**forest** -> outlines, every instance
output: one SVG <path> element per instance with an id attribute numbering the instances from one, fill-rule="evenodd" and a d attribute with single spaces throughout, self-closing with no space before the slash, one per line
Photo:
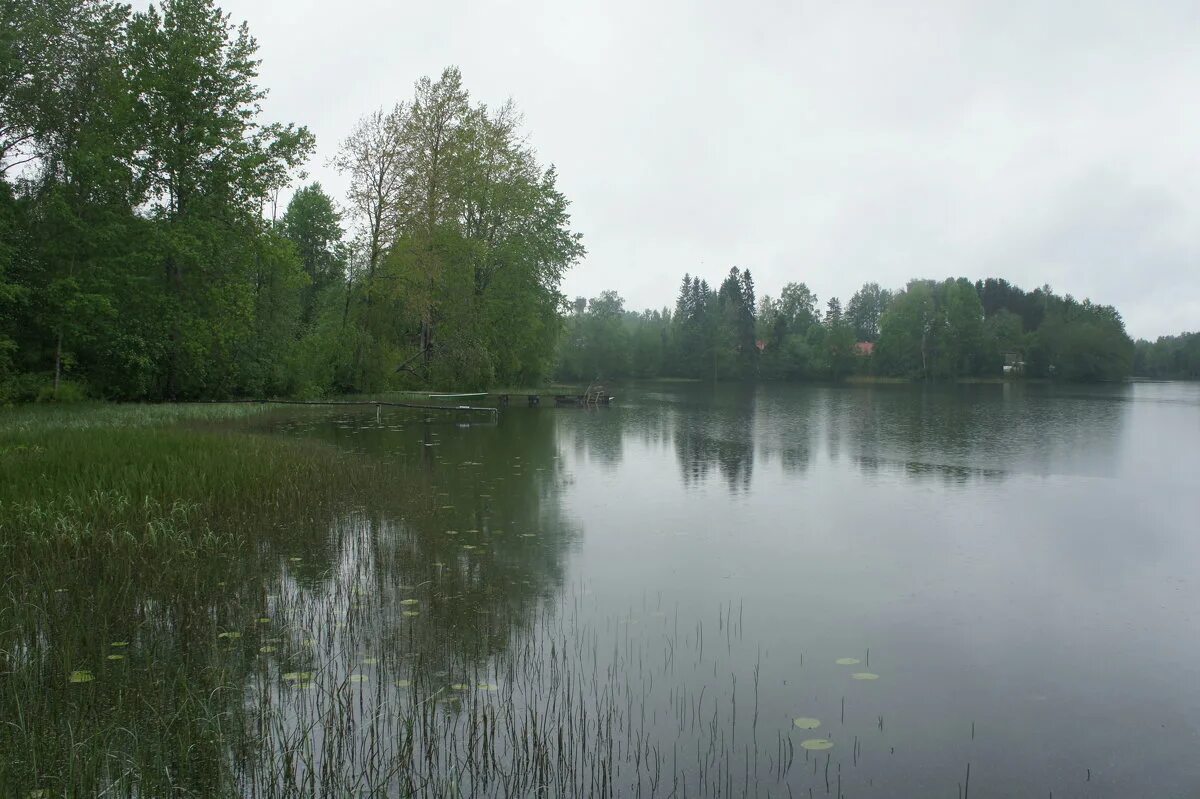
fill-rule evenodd
<path id="1" fill-rule="evenodd" d="M 553 167 L 541 164 L 512 102 L 494 108 L 472 100 L 456 67 L 418 81 L 405 99 L 362 115 L 329 162 L 350 185 L 345 197 L 332 197 L 304 171 L 317 152 L 313 134 L 301 125 L 264 120 L 256 40 L 210 0 L 169 0 L 139 12 L 109 0 L 0 1 L 0 401 L 94 398 L 140 400 L 349 394 L 415 387 L 471 388 L 658 376 L 728 380 L 839 379 L 853 374 L 939 379 L 997 376 L 1011 360 L 1025 376 L 1107 381 L 1132 375 L 1198 377 L 1197 334 L 1132 343 L 1116 309 L 1039 288 L 1027 292 L 1002 280 L 915 280 L 895 291 L 868 282 L 844 304 L 832 297 L 824 303 L 801 281 L 758 299 L 750 271 L 735 268 L 714 288 L 699 276 L 685 275 L 674 307 L 634 313 L 614 291 L 568 303 L 560 288 L 563 277 L 586 254 Z"/>
<path id="2" fill-rule="evenodd" d="M 553 170 L 538 163 L 512 103 L 493 108 L 472 101 L 456 68 L 418 81 L 410 97 L 361 117 L 331 162 L 351 185 L 343 203 L 305 179 L 304 166 L 315 153 L 315 139 L 306 127 L 263 120 L 255 39 L 209 0 L 169 0 L 139 12 L 108 0 L 2 0 L 0 67 L 0 400 L 51 398 L 173 399 L 364 392 L 414 385 L 477 385 L 536 382 L 551 371 L 561 320 L 561 277 L 584 253 Z"/>
<path id="3" fill-rule="evenodd" d="M 1126 333 L 1120 314 L 1111 307 L 1056 294 L 1047 286 L 1027 292 L 1003 279 L 914 280 L 895 292 L 867 282 L 844 304 L 835 296 L 823 303 L 805 283 L 787 283 L 777 296 L 757 297 L 751 272 L 734 267 L 714 291 L 706 280 L 689 274 L 683 278 L 674 308 L 638 312 L 627 310 L 616 292 L 574 301 L 559 356 L 558 373 L 566 380 L 666 377 L 715 379 L 832 380 L 858 375 L 912 379 L 964 379 L 1005 375 L 1083 381 L 1118 380 L 1135 373 L 1161 377 L 1195 376 L 1197 335 L 1135 344 Z"/>

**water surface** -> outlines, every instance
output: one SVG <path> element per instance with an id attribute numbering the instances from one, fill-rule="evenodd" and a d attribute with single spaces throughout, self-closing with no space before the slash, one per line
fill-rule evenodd
<path id="1" fill-rule="evenodd" d="M 397 493 L 419 494 L 424 512 L 398 514 L 367 506 L 336 520 L 320 552 L 282 553 L 266 599 L 317 644 L 304 669 L 283 659 L 254 683 L 277 703 L 277 739 L 310 754 L 293 772 L 360 774 L 373 791 L 414 790 L 388 768 L 408 757 L 393 735 L 418 707 L 412 747 L 439 751 L 423 769 L 447 774 L 463 792 L 501 793 L 503 762 L 542 765 L 525 789 L 552 794 L 741 795 L 954 796 L 969 785 L 970 796 L 1184 796 L 1200 792 L 1200 577 L 1200 386 L 1142 383 L 1107 387 L 995 385 L 951 387 L 645 386 L 622 392 L 618 405 L 594 410 L 507 408 L 495 422 L 374 411 L 284 411 L 251 422 L 253 432 L 320 440 L 395 468 Z M 280 673 L 304 670 L 349 689 L 336 734 L 341 760 L 316 742 L 330 734 L 329 708 L 280 682 Z M 273 753 L 245 785 L 268 782 Z M 833 748 L 809 753 L 800 744 L 817 737 Z M 821 720 L 815 731 L 795 728 L 797 716 Z M 477 739 L 500 719 L 490 745 Z"/>

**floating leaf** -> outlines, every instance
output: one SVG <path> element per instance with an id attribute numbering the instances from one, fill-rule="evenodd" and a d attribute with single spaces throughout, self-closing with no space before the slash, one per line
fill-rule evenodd
<path id="1" fill-rule="evenodd" d="M 218 638 L 231 639 L 237 639 L 241 637 L 241 633 L 237 631 L 226 631 L 218 634 Z"/>
<path id="2" fill-rule="evenodd" d="M 849 657 L 841 658 L 836 660 L 836 665 L 855 665 L 860 663 L 860 659 Z"/>
<path id="3" fill-rule="evenodd" d="M 276 647 L 269 645 L 265 645 L 260 647 L 258 651 L 264 654 L 271 653 L 276 651 Z"/>
<path id="4" fill-rule="evenodd" d="M 395 681 L 395 686 L 401 688 L 406 688 L 411 686 L 411 681 L 406 679 L 400 679 Z"/>
<path id="5" fill-rule="evenodd" d="M 830 749 L 834 746 L 833 742 L 827 739 L 818 739 L 807 739 L 801 742 L 802 749 L 816 751 L 821 751 Z"/>
<path id="6" fill-rule="evenodd" d="M 302 682 L 311 680 L 313 676 L 313 672 L 287 672 L 282 675 L 282 680 L 289 682 Z"/>
<path id="7" fill-rule="evenodd" d="M 106 655 L 106 659 L 112 661 L 117 661 L 125 659 L 125 655 L 121 654 L 112 654 Z"/>
<path id="8" fill-rule="evenodd" d="M 480 689 L 486 691 L 493 692 L 498 690 L 498 686 L 495 683 L 481 682 L 476 686 Z"/>
<path id="9" fill-rule="evenodd" d="M 359 674 L 351 674 L 349 677 L 349 682 L 354 683 L 363 683 L 368 681 L 367 675 Z"/>
<path id="10" fill-rule="evenodd" d="M 91 671 L 83 670 L 75 670 L 69 676 L 69 682 L 74 683 L 84 683 L 94 681 L 94 676 Z"/>
<path id="11" fill-rule="evenodd" d="M 871 681 L 879 679 L 879 675 L 874 673 L 866 672 L 858 672 L 851 675 L 853 679 L 863 681 Z"/>
<path id="12" fill-rule="evenodd" d="M 419 604 L 419 600 L 414 598 L 400 600 L 399 604 L 403 606 L 411 606 Z"/>
<path id="13" fill-rule="evenodd" d="M 378 658 L 374 657 L 363 656 L 360 660 L 360 662 L 366 665 L 376 665 L 380 662 Z"/>
<path id="14" fill-rule="evenodd" d="M 463 691 L 467 690 L 470 686 L 466 684 L 462 683 L 456 683 L 449 686 L 454 690 L 459 691 Z"/>
<path id="15" fill-rule="evenodd" d="M 261 617 L 256 620 L 260 624 L 269 624 L 272 620 L 268 617 Z"/>
<path id="16" fill-rule="evenodd" d="M 420 615 L 419 611 L 407 610 L 402 612 L 402 615 L 406 617 L 415 617 Z"/>
<path id="17" fill-rule="evenodd" d="M 810 730 L 818 728 L 821 724 L 819 719 L 807 717 L 794 718 L 794 726 L 800 729 Z"/>
<path id="18" fill-rule="evenodd" d="M 112 647 L 121 648 L 128 646 L 129 642 L 125 641 L 119 641 L 113 642 L 111 644 Z"/>

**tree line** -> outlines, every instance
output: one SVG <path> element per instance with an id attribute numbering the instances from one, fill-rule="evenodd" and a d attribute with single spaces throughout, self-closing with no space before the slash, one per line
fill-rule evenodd
<path id="1" fill-rule="evenodd" d="M 306 127 L 264 121 L 256 41 L 210 0 L 168 0 L 139 12 L 109 0 L 0 0 L 0 400 L 79 395 L 131 399 L 317 394 L 382 390 L 410 385 L 480 385 L 541 380 L 552 368 L 564 301 L 558 287 L 564 272 L 584 254 L 553 169 L 540 165 L 511 102 L 494 109 L 472 101 L 456 68 L 417 82 L 410 98 L 361 118 L 331 161 L 351 185 L 343 208 L 316 183 L 297 187 L 281 214 L 278 199 L 301 182 L 316 141 Z"/>
<path id="2" fill-rule="evenodd" d="M 705 279 L 688 274 L 683 279 L 674 308 L 638 312 L 627 310 L 620 295 L 608 291 L 591 300 L 577 299 L 572 307 L 558 357 L 558 376 L 573 380 L 663 377 L 718 379 L 838 379 L 854 374 L 913 379 L 948 379 L 999 376 L 1007 374 L 1084 381 L 1119 380 L 1132 374 L 1136 357 L 1174 375 L 1185 361 L 1196 367 L 1196 336 L 1176 346 L 1175 339 L 1135 345 L 1126 333 L 1120 314 L 1112 307 L 1054 293 L 1048 286 L 1026 291 L 1002 279 L 911 280 L 903 289 L 891 290 L 867 282 L 844 305 L 834 296 L 822 307 L 816 294 L 804 283 L 787 283 L 777 296 L 756 297 L 751 272 L 734 267 L 715 291 Z"/>
<path id="3" fill-rule="evenodd" d="M 1180 335 L 1159 337 L 1153 342 L 1141 339 L 1136 342 L 1134 357 L 1134 374 L 1157 379 L 1177 379 L 1200 380 L 1200 332 L 1186 332 Z"/>

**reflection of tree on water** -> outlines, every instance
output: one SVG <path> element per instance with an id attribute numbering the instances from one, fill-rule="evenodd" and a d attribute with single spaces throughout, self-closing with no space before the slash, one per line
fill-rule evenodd
<path id="1" fill-rule="evenodd" d="M 758 440 L 758 448 L 764 462 L 769 464 L 778 455 L 784 474 L 801 474 L 809 468 L 813 455 L 817 433 L 823 422 L 816 408 L 816 392 L 810 389 L 794 386 L 781 386 L 760 390 L 756 404 L 757 416 L 754 427 Z"/>
<path id="2" fill-rule="evenodd" d="M 624 438 L 628 430 L 622 422 L 620 408 L 601 407 L 593 409 L 573 408 L 553 417 L 557 425 L 564 446 L 570 446 L 580 462 L 591 460 L 606 468 L 617 468 L 623 457 Z"/>
<path id="3" fill-rule="evenodd" d="M 228 509 L 250 546 L 215 551 L 184 566 L 163 562 L 146 571 L 131 559 L 98 552 L 86 567 L 67 561 L 18 581 L 34 596 L 51 598 L 49 617 L 1 602 L 0 665 L 6 673 L 0 704 L 5 720 L 25 719 L 0 729 L 0 795 L 23 795 L 45 787 L 55 795 L 97 795 L 109 784 L 121 796 L 135 783 L 143 795 L 288 794 L 282 779 L 305 772 L 291 759 L 305 740 L 331 770 L 360 771 L 365 763 L 350 755 L 380 746 L 355 732 L 360 705 L 347 702 L 329 717 L 302 718 L 291 711 L 297 690 L 341 703 L 352 686 L 397 692 L 397 679 L 448 682 L 484 674 L 489 658 L 509 644 L 561 587 L 564 556 L 574 535 L 557 502 L 563 478 L 550 417 L 513 413 L 498 424 L 463 428 L 386 415 L 377 426 L 373 414 L 333 416 L 303 412 L 251 421 L 251 429 L 298 433 L 306 457 L 324 464 L 336 488 L 304 484 L 281 502 Z M 217 509 L 200 508 L 189 523 L 217 525 Z M 69 684 L 64 675 L 86 668 L 96 679 L 83 685 Z M 104 741 L 95 757 L 72 749 L 81 740 Z M 65 769 L 76 756 L 88 761 L 86 768 Z M 336 739 L 341 750 L 321 750 Z"/>
<path id="4" fill-rule="evenodd" d="M 559 497 L 563 479 L 553 414 L 518 411 L 507 413 L 499 424 L 464 427 L 453 424 L 406 423 L 393 430 L 367 428 L 355 445 L 363 452 L 396 459 L 396 492 L 405 496 L 400 515 L 367 511 L 339 528 L 342 539 L 334 556 L 345 573 L 355 573 L 371 583 L 360 590 L 376 591 L 386 605 L 392 593 L 396 603 L 412 595 L 414 586 L 431 588 L 429 604 L 423 603 L 419 616 L 383 620 L 385 626 L 394 621 L 411 641 L 427 633 L 429 642 L 462 658 L 486 657 L 540 602 L 561 588 L 564 554 L 575 537 L 575 528 L 563 517 Z"/>
<path id="5" fill-rule="evenodd" d="M 706 481 L 711 470 L 715 468 L 724 479 L 730 491 L 748 490 L 753 476 L 755 442 L 754 427 L 755 407 L 753 386 L 719 386 L 713 390 L 710 403 L 674 409 L 674 446 L 683 481 L 686 486 L 699 485 Z"/>
<path id="6" fill-rule="evenodd" d="M 1057 470 L 1091 472 L 1097 465 L 1117 462 L 1112 449 L 1119 444 L 1124 409 L 1120 403 L 1097 401 L 1089 397 L 1064 401 L 1053 387 L 1006 385 L 884 386 L 844 390 L 829 389 L 824 401 L 828 425 L 841 431 L 837 446 L 865 471 L 884 471 L 915 479 L 940 478 L 952 483 L 1000 479 L 1017 470 L 1044 474 Z"/>
<path id="7" fill-rule="evenodd" d="M 1128 390 L 1117 386 L 1093 391 L 1007 384 L 1003 385 L 761 386 L 755 391 L 739 387 L 679 387 L 679 401 L 661 404 L 656 416 L 670 419 L 676 455 L 684 485 L 702 484 L 714 468 L 720 471 L 732 491 L 750 488 L 755 454 L 768 464 L 778 457 L 785 474 L 804 473 L 821 452 L 831 464 L 843 458 L 866 474 L 888 473 L 916 480 L 941 479 L 951 484 L 999 480 L 1015 470 L 1046 474 L 1058 470 L 1085 473 L 1117 461 L 1113 448 L 1119 445 L 1126 404 L 1109 400 Z"/>

